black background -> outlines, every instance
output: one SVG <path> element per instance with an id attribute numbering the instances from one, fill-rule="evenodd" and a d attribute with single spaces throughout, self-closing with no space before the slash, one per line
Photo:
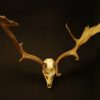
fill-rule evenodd
<path id="1" fill-rule="evenodd" d="M 66 59 L 63 59 L 59 65 L 59 69 L 62 74 L 62 76 L 54 79 L 53 85 L 52 89 L 46 89 L 46 83 L 42 75 L 41 71 L 42 67 L 35 62 L 29 61 L 24 61 L 20 63 L 17 61 L 20 57 L 17 51 L 3 30 L 1 28 L 0 33 L 0 100 L 100 100 L 100 70 L 99 66 L 100 58 L 99 60 L 100 54 L 100 34 L 97 34 L 89 40 L 86 44 L 79 48 L 78 53 L 81 60 L 78 62 L 74 60 L 74 57 L 70 57 Z M 82 0 L 26 0 L 28 1 L 22 0 L 0 0 L 0 14 L 6 16 L 10 19 L 14 20 L 20 24 L 20 26 L 16 28 L 12 28 L 12 30 L 19 41 L 20 42 L 24 41 L 24 49 L 29 52 L 38 56 L 43 60 L 46 58 L 51 57 L 55 59 L 62 53 L 72 48 L 75 44 L 67 32 L 65 26 L 66 21 L 73 34 L 78 38 L 80 37 L 83 31 L 85 26 L 89 25 L 92 26 L 98 24 L 100 21 L 100 0 L 86 0 L 88 1 Z"/>

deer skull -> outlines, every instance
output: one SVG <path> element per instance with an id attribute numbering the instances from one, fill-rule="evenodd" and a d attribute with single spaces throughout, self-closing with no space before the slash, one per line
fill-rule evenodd
<path id="1" fill-rule="evenodd" d="M 56 71 L 54 65 L 54 60 L 52 58 L 48 58 L 44 60 L 45 66 L 43 70 L 42 71 L 43 74 L 45 78 L 47 84 L 47 88 L 51 88 L 52 87 L 52 83 L 55 75 L 56 73 Z"/>
<path id="2" fill-rule="evenodd" d="M 38 62 L 40 65 L 41 63 L 42 69 L 43 67 L 42 72 L 43 74 L 47 83 L 47 87 L 50 88 L 52 87 L 52 83 L 55 75 L 58 76 L 62 75 L 61 74 L 60 72 L 59 74 L 58 66 L 59 62 L 64 58 L 69 56 L 73 56 L 77 59 L 75 60 L 79 60 L 79 55 L 78 57 L 77 51 L 80 46 L 84 44 L 93 36 L 98 33 L 100 33 L 100 24 L 95 25 L 97 26 L 89 27 L 90 26 L 85 27 L 85 28 L 80 38 L 78 38 L 78 39 L 74 37 L 74 36 L 71 32 L 66 23 L 66 27 L 70 35 L 75 42 L 76 43 L 74 47 L 71 49 L 59 55 L 55 61 L 51 58 L 48 58 L 43 61 L 42 59 L 37 56 L 34 55 L 27 52 L 23 49 L 22 43 L 19 43 L 12 31 L 11 32 L 10 27 L 14 27 L 20 25 L 17 22 L 10 20 L 6 17 L 4 16 L 0 16 L 0 27 L 4 28 L 3 29 L 12 41 L 14 45 L 20 54 L 21 55 L 21 59 L 18 61 L 22 61 L 23 59 L 32 60 Z"/>

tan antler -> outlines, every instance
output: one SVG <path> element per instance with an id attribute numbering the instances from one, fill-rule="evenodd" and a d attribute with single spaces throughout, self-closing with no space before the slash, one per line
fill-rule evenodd
<path id="1" fill-rule="evenodd" d="M 90 28 L 88 27 L 90 26 L 85 27 L 84 32 L 83 30 L 82 36 L 78 39 L 75 38 L 68 27 L 66 23 L 66 27 L 69 33 L 73 39 L 76 43 L 76 45 L 74 46 L 75 47 L 70 50 L 61 54 L 56 60 L 55 63 L 56 71 L 56 75 L 59 76 L 62 74 L 58 72 L 58 64 L 60 61 L 60 60 L 64 58 L 72 55 L 73 56 L 77 59 L 75 60 L 79 60 L 79 57 L 77 53 L 78 48 L 85 43 L 94 35 L 95 35 L 95 34 L 100 32 L 100 24 L 97 25 Z"/>
<path id="2" fill-rule="evenodd" d="M 24 51 L 23 46 L 22 48 L 23 43 L 19 43 L 14 35 L 9 28 L 13 26 L 17 26 L 20 25 L 16 22 L 11 20 L 12 21 L 8 20 L 5 16 L 0 16 L 0 24 L 3 29 L 7 34 L 12 41 L 14 45 L 21 55 L 22 56 L 20 60 L 18 61 L 22 61 L 24 59 L 29 59 L 37 62 L 43 66 L 44 66 L 44 62 L 38 57 L 34 55 L 32 55 Z"/>

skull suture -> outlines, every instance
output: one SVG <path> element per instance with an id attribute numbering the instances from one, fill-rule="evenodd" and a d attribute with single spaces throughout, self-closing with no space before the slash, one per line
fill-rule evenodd
<path id="1" fill-rule="evenodd" d="M 54 60 L 51 58 L 46 59 L 44 60 L 45 66 L 45 67 L 42 71 L 43 74 L 45 78 L 47 84 L 47 88 L 51 88 L 52 87 L 52 83 L 54 78 L 54 76 L 56 73 L 56 71 L 54 65 Z"/>

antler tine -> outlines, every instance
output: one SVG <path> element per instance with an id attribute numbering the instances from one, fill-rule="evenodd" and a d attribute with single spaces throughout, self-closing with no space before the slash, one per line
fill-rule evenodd
<path id="1" fill-rule="evenodd" d="M 66 22 L 65 26 L 66 24 L 66 28 L 68 31 L 73 40 L 76 42 L 77 40 L 72 33 L 67 24 Z"/>
<path id="2" fill-rule="evenodd" d="M 58 64 L 60 61 L 62 59 L 69 56 L 73 56 L 77 59 L 74 60 L 79 60 L 79 58 L 77 52 L 78 48 L 82 45 L 86 43 L 91 37 L 95 35 L 95 34 L 100 32 L 100 24 L 97 25 L 90 28 L 88 27 L 90 26 L 85 27 L 85 28 L 80 38 L 78 39 L 75 38 L 72 34 L 70 30 L 67 25 L 66 23 L 66 27 L 69 33 L 73 39 L 76 43 L 77 44 L 73 47 L 75 48 L 72 48 L 72 49 L 68 51 L 63 53 L 59 56 L 58 57 L 55 62 L 56 71 L 56 75 L 59 76 L 62 74 L 58 72 Z"/>
<path id="3" fill-rule="evenodd" d="M 0 24 L 3 29 L 7 34 L 12 41 L 14 45 L 19 52 L 22 56 L 22 58 L 18 61 L 22 61 L 23 59 L 27 59 L 32 60 L 37 62 L 43 66 L 44 66 L 44 64 L 42 60 L 38 57 L 34 55 L 32 55 L 24 51 L 23 46 L 22 48 L 23 43 L 19 43 L 16 38 L 12 32 L 12 31 L 8 28 L 12 26 L 16 26 L 20 25 L 16 22 L 11 20 L 12 21 L 8 20 L 5 16 L 0 16 Z"/>
<path id="4" fill-rule="evenodd" d="M 0 16 L 0 23 L 3 23 L 1 24 L 5 23 L 6 25 L 6 27 L 13 27 L 11 26 L 15 27 L 20 25 L 16 22 L 12 20 L 8 20 L 4 15 L 2 16 Z"/>

